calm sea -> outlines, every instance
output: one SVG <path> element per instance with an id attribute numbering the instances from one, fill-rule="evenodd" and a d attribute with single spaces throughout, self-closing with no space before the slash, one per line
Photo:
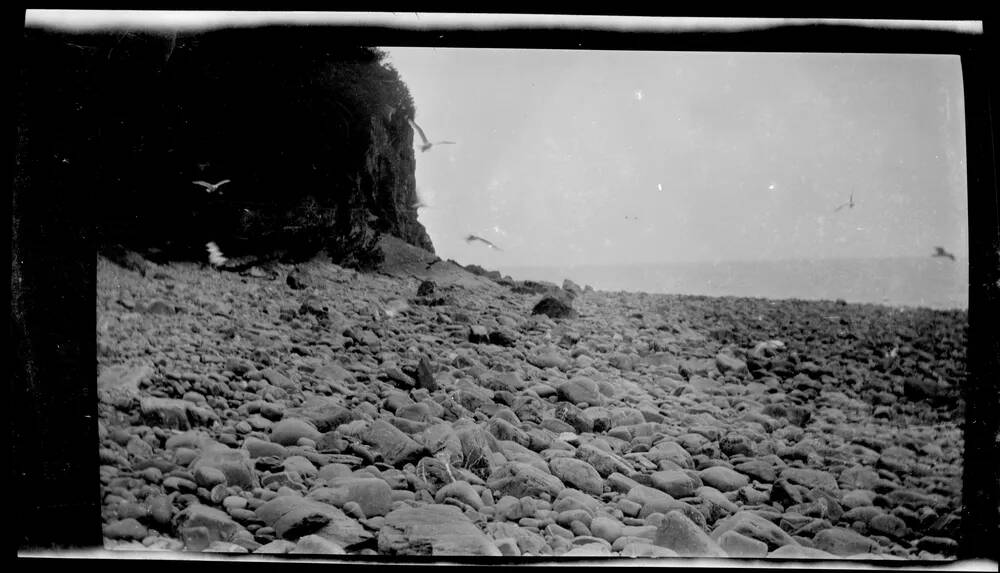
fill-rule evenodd
<path id="1" fill-rule="evenodd" d="M 842 299 L 848 302 L 882 304 L 896 306 L 920 306 L 939 309 L 968 309 L 968 260 L 928 257 L 902 258 L 803 260 L 762 262 L 684 263 L 595 265 L 556 267 L 510 267 L 497 269 L 517 280 L 546 280 L 560 285 L 567 277 L 581 286 L 589 285 L 598 290 L 717 296 L 738 296 L 777 299 L 835 300 Z"/>

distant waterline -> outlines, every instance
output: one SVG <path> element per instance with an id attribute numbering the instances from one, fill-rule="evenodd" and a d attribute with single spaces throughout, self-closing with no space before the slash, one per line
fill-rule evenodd
<path id="1" fill-rule="evenodd" d="M 964 259 L 952 260 L 939 257 L 900 257 L 898 258 L 799 260 L 759 262 L 684 263 L 589 265 L 553 267 L 500 267 L 499 272 L 519 280 L 543 280 L 561 284 L 567 278 L 583 286 L 588 284 L 597 290 L 716 296 L 734 296 L 779 299 L 833 300 L 842 299 L 848 302 L 882 304 L 894 306 L 918 306 L 939 309 L 968 309 L 968 261 Z"/>

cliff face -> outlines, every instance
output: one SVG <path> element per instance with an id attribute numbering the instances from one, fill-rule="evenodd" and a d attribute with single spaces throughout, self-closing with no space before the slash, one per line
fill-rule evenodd
<path id="1" fill-rule="evenodd" d="M 157 251 L 170 258 L 204 258 L 204 243 L 215 240 L 226 254 L 305 257 L 325 248 L 335 262 L 364 268 L 378 261 L 377 237 L 384 232 L 433 252 L 430 240 L 416 217 L 413 134 L 406 120 L 415 113 L 409 91 L 380 51 L 339 42 L 337 32 L 320 27 L 296 28 L 277 27 L 174 34 L 117 31 L 98 34 L 73 34 L 27 29 L 22 52 L 18 158 L 20 178 L 18 193 L 73 189 L 92 195 L 98 245 L 120 244 L 138 250 Z M 217 182 L 229 179 L 213 193 L 193 181 Z"/>

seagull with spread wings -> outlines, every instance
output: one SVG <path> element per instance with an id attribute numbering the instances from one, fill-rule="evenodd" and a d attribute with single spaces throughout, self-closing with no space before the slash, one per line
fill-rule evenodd
<path id="1" fill-rule="evenodd" d="M 498 250 L 502 250 L 491 242 L 483 238 L 471 234 L 466 237 L 465 240 L 470 243 L 474 241 L 479 241 L 485 244 L 491 248 Z"/>
<path id="2" fill-rule="evenodd" d="M 192 181 L 192 183 L 201 186 L 205 188 L 207 193 L 211 194 L 215 193 L 219 193 L 219 187 L 231 181 L 230 179 L 225 179 L 213 184 L 208 182 L 199 180 L 197 181 Z"/>
<path id="3" fill-rule="evenodd" d="M 949 258 L 953 261 L 955 260 L 955 256 L 947 251 L 942 247 L 936 245 L 935 249 L 935 253 L 931 256 L 936 257 L 944 257 Z"/>
<path id="4" fill-rule="evenodd" d="M 412 119 L 408 119 L 408 121 L 412 127 L 417 133 L 423 142 L 420 146 L 421 151 L 425 152 L 431 149 L 434 145 L 447 144 L 457 144 L 453 141 L 446 141 L 430 142 L 423 131 Z"/>
<path id="5" fill-rule="evenodd" d="M 849 208 L 853 208 L 855 204 L 853 200 L 853 193 L 850 194 L 849 202 L 848 202 L 837 207 L 833 212 L 837 212 L 846 207 Z"/>

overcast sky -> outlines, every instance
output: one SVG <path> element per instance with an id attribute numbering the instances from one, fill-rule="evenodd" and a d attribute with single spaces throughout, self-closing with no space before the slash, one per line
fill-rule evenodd
<path id="1" fill-rule="evenodd" d="M 409 87 L 417 107 L 416 121 L 431 138 L 457 141 L 417 155 L 417 185 L 426 204 L 420 215 L 440 256 L 494 268 L 500 266 L 904 256 L 928 256 L 938 244 L 959 256 L 967 255 L 967 200 L 962 75 L 958 56 L 909 55 L 651 52 L 389 47 L 390 59 Z M 470 232 L 494 242 L 502 251 L 463 241 Z M 854 207 L 834 211 L 853 195 Z"/>

